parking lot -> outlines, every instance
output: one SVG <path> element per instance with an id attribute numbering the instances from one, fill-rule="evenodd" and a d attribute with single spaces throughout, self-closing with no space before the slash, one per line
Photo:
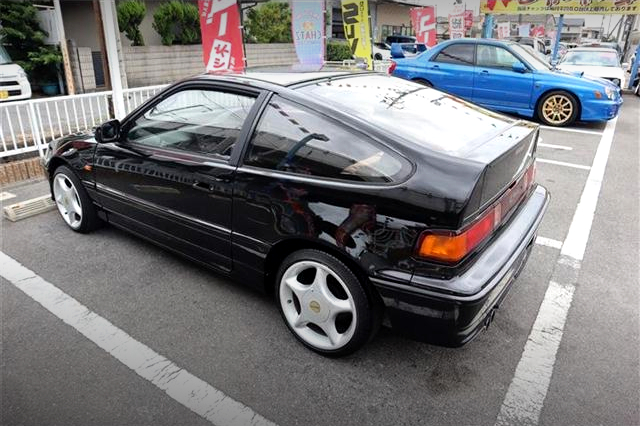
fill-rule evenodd
<path id="1" fill-rule="evenodd" d="M 287 330 L 273 300 L 110 226 L 84 236 L 70 231 L 55 210 L 13 223 L 2 218 L 0 267 L 2 351 L 1 425 L 177 425 L 219 424 L 336 425 L 476 425 L 515 424 L 566 425 L 634 425 L 640 423 L 639 300 L 639 172 L 640 98 L 627 94 L 618 120 L 595 125 L 580 124 L 566 129 L 543 128 L 538 152 L 537 181 L 548 188 L 552 198 L 530 259 L 489 328 L 474 341 L 460 349 L 442 348 L 401 338 L 383 327 L 377 337 L 360 351 L 341 359 L 324 358 L 302 347 Z M 54 304 L 22 285 L 15 261 L 36 274 L 43 283 L 50 284 L 109 323 L 109 331 L 126 333 L 126 348 L 139 343 L 190 377 L 176 385 L 132 367 L 125 352 L 96 343 L 86 318 L 61 318 Z M 17 195 L 3 205 L 47 194 L 47 182 L 35 182 L 2 190 Z M 188 394 L 175 396 L 179 386 Z M 219 420 L 223 410 L 230 422 Z"/>

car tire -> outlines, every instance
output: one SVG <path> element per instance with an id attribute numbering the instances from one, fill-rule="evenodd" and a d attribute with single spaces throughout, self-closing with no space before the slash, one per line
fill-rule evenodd
<path id="1" fill-rule="evenodd" d="M 383 59 L 381 54 L 380 53 L 376 53 L 374 57 L 375 60 L 381 60 Z"/>
<path id="2" fill-rule="evenodd" d="M 95 230 L 100 226 L 101 222 L 99 218 L 95 207 L 87 192 L 83 186 L 80 180 L 72 170 L 65 166 L 56 167 L 51 183 L 52 193 L 54 201 L 62 218 L 69 227 L 76 232 L 85 233 Z"/>
<path id="3" fill-rule="evenodd" d="M 334 357 L 347 355 L 357 350 L 370 340 L 377 329 L 376 324 L 375 306 L 368 297 L 362 283 L 350 268 L 332 255 L 318 250 L 304 249 L 295 252 L 286 257 L 280 266 L 276 279 L 275 298 L 285 323 L 293 335 L 306 347 L 322 355 Z"/>
<path id="4" fill-rule="evenodd" d="M 433 87 L 432 83 L 424 79 L 418 78 L 411 80 L 413 81 L 424 86 L 433 88 Z"/>
<path id="5" fill-rule="evenodd" d="M 540 121 L 549 126 L 558 127 L 564 127 L 572 124 L 577 120 L 579 109 L 579 103 L 573 95 L 564 91 L 553 91 L 548 93 L 538 102 L 537 115 Z"/>

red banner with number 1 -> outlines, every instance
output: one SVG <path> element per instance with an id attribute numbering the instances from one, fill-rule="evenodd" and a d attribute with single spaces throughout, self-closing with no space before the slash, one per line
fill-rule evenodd
<path id="1" fill-rule="evenodd" d="M 431 6 L 424 7 L 411 9 L 410 14 L 413 27 L 416 35 L 416 39 L 418 43 L 425 44 L 430 47 L 434 46 L 437 42 L 436 37 L 436 23 L 435 8 Z"/>
<path id="2" fill-rule="evenodd" d="M 221 72 L 242 71 L 244 67 L 244 54 L 238 6 L 235 0 L 199 0 L 200 23 L 202 39 L 203 58 L 207 73 Z"/>

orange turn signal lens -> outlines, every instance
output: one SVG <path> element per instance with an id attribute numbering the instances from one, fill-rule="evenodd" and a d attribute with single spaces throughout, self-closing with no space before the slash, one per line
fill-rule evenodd
<path id="1" fill-rule="evenodd" d="M 434 233 L 428 232 L 423 235 L 418 248 L 418 255 L 422 257 L 449 263 L 454 263 L 461 260 L 483 241 L 493 232 L 494 228 L 501 221 L 495 216 L 502 214 L 496 208 L 492 208 L 479 220 L 466 230 L 460 234 L 446 233 Z"/>
<path id="2" fill-rule="evenodd" d="M 597 91 L 594 91 L 595 98 L 598 99 L 602 99 L 603 97 L 602 93 L 600 91 L 596 90 Z"/>

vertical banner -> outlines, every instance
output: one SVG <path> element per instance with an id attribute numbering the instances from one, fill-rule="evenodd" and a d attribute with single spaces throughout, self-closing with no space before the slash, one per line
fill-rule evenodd
<path id="1" fill-rule="evenodd" d="M 436 43 L 436 25 L 435 8 L 432 6 L 425 6 L 427 7 L 413 8 L 411 9 L 410 13 L 412 25 L 415 33 L 417 42 L 420 43 L 425 44 L 430 47 L 434 46 Z"/>
<path id="2" fill-rule="evenodd" d="M 341 2 L 343 23 L 344 27 L 345 36 L 351 48 L 351 53 L 357 59 L 365 61 L 368 69 L 372 69 L 372 56 L 371 33 L 369 21 L 368 0 L 342 0 Z"/>
<path id="3" fill-rule="evenodd" d="M 244 51 L 238 6 L 235 0 L 199 0 L 200 23 L 202 39 L 203 57 L 207 72 L 219 72 L 240 71 L 244 70 Z"/>
<path id="4" fill-rule="evenodd" d="M 324 18 L 325 14 L 323 1 L 295 0 L 291 0 L 292 18 L 292 34 L 295 48 L 299 63 L 302 65 L 322 66 L 324 62 L 324 53 L 325 25 Z"/>
<path id="5" fill-rule="evenodd" d="M 519 24 L 518 27 L 518 35 L 521 36 L 526 37 L 530 36 L 531 29 L 531 25 L 528 23 L 524 24 Z"/>
<path id="6" fill-rule="evenodd" d="M 503 39 L 510 36 L 511 25 L 510 22 L 502 22 L 497 24 L 497 33 L 498 39 Z"/>
<path id="7" fill-rule="evenodd" d="M 466 30 L 465 21 L 465 14 L 464 5 L 457 3 L 454 6 L 453 13 L 449 15 L 449 27 L 450 39 L 456 39 L 465 37 Z"/>

